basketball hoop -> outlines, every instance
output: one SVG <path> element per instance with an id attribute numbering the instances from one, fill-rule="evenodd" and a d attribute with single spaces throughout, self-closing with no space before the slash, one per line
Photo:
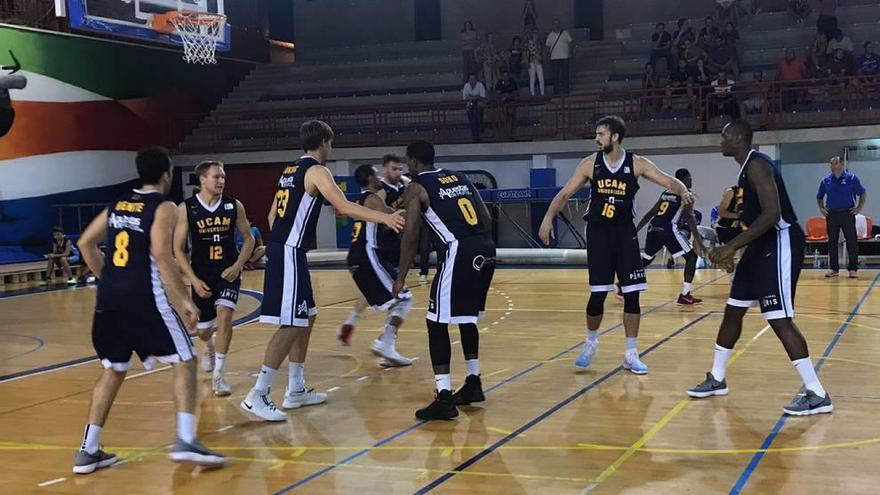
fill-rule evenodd
<path id="1" fill-rule="evenodd" d="M 215 53 L 218 40 L 222 31 L 225 27 L 227 17 L 221 14 L 186 11 L 172 11 L 165 15 L 164 21 L 169 25 L 173 26 L 174 30 L 180 37 L 183 43 L 184 53 L 183 60 L 189 63 L 206 65 L 216 63 Z"/>

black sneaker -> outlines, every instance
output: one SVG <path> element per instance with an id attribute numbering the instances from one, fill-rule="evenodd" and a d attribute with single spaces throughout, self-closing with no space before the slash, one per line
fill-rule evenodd
<path id="1" fill-rule="evenodd" d="M 790 404 L 783 408 L 785 414 L 796 416 L 804 416 L 828 413 L 832 412 L 834 408 L 829 393 L 824 397 L 820 397 L 812 391 L 808 390 L 803 396 L 796 397 Z"/>
<path id="2" fill-rule="evenodd" d="M 435 400 L 431 404 L 424 408 L 416 411 L 415 416 L 419 419 L 424 421 L 439 420 L 448 420 L 457 417 L 459 413 L 456 407 L 453 403 L 452 395 L 449 390 L 442 390 L 436 394 Z"/>
<path id="3" fill-rule="evenodd" d="M 116 463 L 118 459 L 116 455 L 111 453 L 107 453 L 100 449 L 91 454 L 83 450 L 79 450 L 75 456 L 75 462 L 73 472 L 77 474 L 89 474 L 98 469 L 108 467 Z"/>
<path id="4" fill-rule="evenodd" d="M 482 389 L 480 376 L 474 375 L 468 375 L 466 378 L 465 383 L 459 390 L 452 395 L 452 400 L 454 405 L 468 405 L 475 402 L 482 402 L 486 400 Z"/>
<path id="5" fill-rule="evenodd" d="M 178 438 L 169 456 L 173 462 L 191 462 L 202 466 L 213 467 L 218 467 L 226 463 L 226 458 L 222 455 L 207 448 L 195 439 L 191 444 L 179 438 Z"/>
<path id="6" fill-rule="evenodd" d="M 687 394 L 691 397 L 696 398 L 704 398 L 719 395 L 728 395 L 728 388 L 725 380 L 717 381 L 710 372 L 706 374 L 706 380 L 691 389 L 687 390 Z"/>

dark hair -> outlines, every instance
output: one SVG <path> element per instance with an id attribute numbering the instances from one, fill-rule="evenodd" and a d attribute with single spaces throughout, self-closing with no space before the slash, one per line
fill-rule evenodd
<path id="1" fill-rule="evenodd" d="M 369 178 L 375 175 L 375 170 L 372 165 L 360 165 L 355 171 L 354 176 L 357 183 L 360 187 L 365 187 L 369 184 Z"/>
<path id="2" fill-rule="evenodd" d="M 710 21 L 710 20 L 714 22 L 714 20 L 712 16 L 709 16 L 705 17 L 704 21 Z"/>
<path id="3" fill-rule="evenodd" d="M 677 25 L 680 29 L 688 20 L 687 18 L 679 18 L 677 21 Z"/>
<path id="4" fill-rule="evenodd" d="M 522 42 L 522 38 L 518 35 L 514 35 L 512 38 L 512 43 L 516 41 L 518 41 Z"/>
<path id="5" fill-rule="evenodd" d="M 195 171 L 200 178 L 206 175 L 209 169 L 213 166 L 224 167 L 224 165 L 222 162 L 215 160 L 208 160 L 200 163 L 196 166 Z"/>
<path id="6" fill-rule="evenodd" d="M 470 24 L 470 29 L 474 31 L 473 22 L 469 20 L 465 20 L 462 27 L 461 32 L 465 32 L 469 29 L 467 29 L 467 25 Z"/>
<path id="7" fill-rule="evenodd" d="M 433 165 L 434 163 L 435 153 L 434 146 L 429 142 L 422 140 L 418 140 L 407 146 L 406 153 L 407 156 L 412 158 L 424 165 Z"/>
<path id="8" fill-rule="evenodd" d="M 396 154 L 385 154 L 382 158 L 382 165 L 384 166 L 391 162 L 396 162 L 401 163 L 405 160 L 403 158 Z"/>
<path id="9" fill-rule="evenodd" d="M 170 173 L 172 165 L 170 154 L 166 148 L 158 146 L 152 146 L 140 150 L 136 156 L 136 166 L 138 173 L 143 185 L 157 185 L 164 173 Z"/>
<path id="10" fill-rule="evenodd" d="M 863 45 L 863 49 L 866 49 L 874 42 L 870 40 L 868 41 L 866 41 Z"/>
<path id="11" fill-rule="evenodd" d="M 468 78 L 470 78 L 470 76 L 473 76 L 478 79 L 478 77 L 477 73 L 473 72 L 472 72 L 468 74 Z"/>
<path id="12" fill-rule="evenodd" d="M 660 27 L 665 27 L 665 23 L 661 22 L 657 22 L 655 25 L 655 28 Z"/>
<path id="13" fill-rule="evenodd" d="M 728 124 L 727 128 L 741 137 L 741 138 L 748 147 L 752 145 L 753 131 L 750 124 L 745 119 L 734 119 Z"/>
<path id="14" fill-rule="evenodd" d="M 334 137 L 333 129 L 325 122 L 318 120 L 311 120 L 302 124 L 300 128 L 300 140 L 302 148 L 305 152 L 316 150 L 326 141 L 332 141 Z"/>
<path id="15" fill-rule="evenodd" d="M 52 229 L 52 233 L 53 235 L 56 233 L 62 233 L 63 235 L 63 228 L 60 226 L 54 226 Z"/>
<path id="16" fill-rule="evenodd" d="M 684 168 L 681 168 L 675 171 L 675 178 L 679 180 L 683 180 L 685 177 L 690 176 L 690 173 L 688 169 Z"/>
<path id="17" fill-rule="evenodd" d="M 611 134 L 619 134 L 618 142 L 622 143 L 626 133 L 626 126 L 624 121 L 621 117 L 614 115 L 610 115 L 601 118 L 597 123 L 595 127 L 606 126 Z"/>

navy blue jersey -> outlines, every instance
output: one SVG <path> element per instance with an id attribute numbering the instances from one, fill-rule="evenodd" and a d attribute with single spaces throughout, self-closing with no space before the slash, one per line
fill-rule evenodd
<path id="1" fill-rule="evenodd" d="M 316 228 L 324 198 L 319 194 L 315 196 L 309 195 L 305 189 L 305 175 L 309 168 L 318 164 L 317 160 L 308 156 L 303 156 L 284 169 L 278 183 L 278 189 L 275 196 L 276 204 L 276 214 L 269 238 L 273 242 L 282 243 L 295 248 L 304 248 L 313 244 L 316 236 Z"/>
<path id="2" fill-rule="evenodd" d="M 375 223 L 369 222 L 362 220 L 356 220 L 353 225 L 351 244 L 351 249 L 362 249 L 367 248 L 377 249 L 379 243 L 378 236 L 379 226 Z M 358 200 L 358 204 L 363 206 L 367 198 L 375 193 L 365 190 L 363 190 Z"/>
<path id="3" fill-rule="evenodd" d="M 235 236 L 237 217 L 237 205 L 235 200 L 223 195 L 212 208 L 205 204 L 197 194 L 185 201 L 191 245 L 191 263 L 194 267 L 208 267 L 224 269 L 234 264 L 238 257 L 239 251 L 235 241 Z"/>
<path id="4" fill-rule="evenodd" d="M 729 202 L 726 211 L 730 213 L 738 213 L 738 206 L 739 186 L 732 186 L 733 196 Z M 720 217 L 717 222 L 717 226 L 724 228 L 739 228 L 739 219 Z"/>
<path id="5" fill-rule="evenodd" d="M 443 242 L 448 243 L 465 238 L 475 236 L 488 236 L 490 226 L 485 224 L 477 213 L 477 208 L 481 207 L 477 197 L 479 193 L 465 175 L 452 171 L 439 169 L 423 172 L 415 177 L 413 181 L 424 187 L 429 199 L 429 206 L 423 210 L 423 217 L 432 230 Z"/>
<path id="6" fill-rule="evenodd" d="M 635 173 L 633 156 L 632 152 L 625 152 L 624 158 L 621 164 L 613 171 L 607 163 L 603 152 L 596 154 L 590 191 L 590 204 L 585 219 L 592 224 L 619 224 L 632 223 L 635 215 L 635 195 L 639 188 L 638 181 Z"/>
<path id="7" fill-rule="evenodd" d="M 770 163 L 778 192 L 781 217 L 775 225 L 776 230 L 785 229 L 798 222 L 783 180 L 780 170 L 772 164 L 772 160 L 766 155 L 753 150 L 749 154 L 741 169 L 738 179 L 738 189 L 736 193 L 736 201 L 740 224 L 744 230 L 756 220 L 762 211 L 757 193 L 747 179 L 748 169 L 752 162 L 757 159 L 763 159 Z"/>
<path id="8" fill-rule="evenodd" d="M 402 181 L 395 185 L 389 184 L 383 179 L 381 182 L 382 187 L 386 195 L 385 204 L 395 210 L 403 208 L 404 204 L 403 196 L 405 189 L 405 185 Z"/>
<path id="9" fill-rule="evenodd" d="M 664 191 L 660 196 L 660 200 L 657 212 L 651 220 L 650 224 L 653 229 L 671 230 L 672 226 L 678 226 L 681 218 L 683 210 L 680 196 L 669 191 Z"/>
<path id="10" fill-rule="evenodd" d="M 155 304 L 155 293 L 165 295 L 157 264 L 151 253 L 151 229 L 157 207 L 168 199 L 158 192 L 145 192 L 133 190 L 108 207 L 108 226 L 104 267 L 98 283 L 96 310 L 107 310 L 137 309 L 143 305 Z"/>

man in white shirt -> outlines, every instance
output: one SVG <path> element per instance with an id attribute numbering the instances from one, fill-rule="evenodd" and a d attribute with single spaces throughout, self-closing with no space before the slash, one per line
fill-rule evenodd
<path id="1" fill-rule="evenodd" d="M 554 94 L 568 94 L 570 87 L 570 59 L 573 55 L 573 40 L 569 32 L 561 28 L 560 20 L 553 20 L 553 30 L 548 34 L 545 45 L 549 50 L 552 68 L 554 75 Z"/>
<path id="2" fill-rule="evenodd" d="M 475 141 L 479 140 L 482 129 L 482 110 L 481 103 L 486 97 L 486 89 L 482 82 L 478 81 L 476 73 L 471 73 L 468 80 L 462 89 L 462 95 L 463 99 L 466 103 L 466 108 L 472 136 Z"/>

